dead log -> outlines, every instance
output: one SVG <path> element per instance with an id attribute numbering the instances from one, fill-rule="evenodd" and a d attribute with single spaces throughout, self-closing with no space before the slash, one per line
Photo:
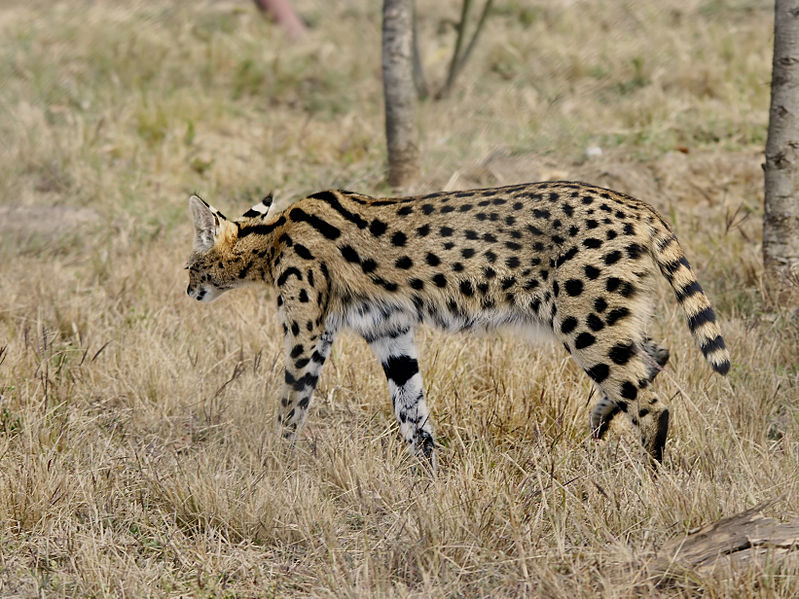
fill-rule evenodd
<path id="1" fill-rule="evenodd" d="M 724 573 L 749 567 L 753 563 L 774 563 L 790 554 L 799 558 L 799 515 L 793 515 L 784 521 L 763 516 L 762 511 L 775 502 L 769 501 L 737 514 L 688 532 L 667 542 L 652 554 L 623 564 L 619 570 L 629 573 L 637 571 L 639 581 L 647 580 L 659 587 L 669 586 L 694 574 L 707 575 L 716 571 Z"/>

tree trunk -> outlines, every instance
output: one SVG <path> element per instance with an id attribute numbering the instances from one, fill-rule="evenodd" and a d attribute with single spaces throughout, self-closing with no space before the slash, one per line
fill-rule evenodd
<path id="1" fill-rule="evenodd" d="M 391 186 L 398 187 L 406 186 L 417 177 L 419 170 L 418 136 L 416 122 L 416 94 L 413 76 L 413 0 L 384 0 L 383 9 L 382 52 L 382 65 L 385 103 L 385 120 L 388 151 L 388 181 Z"/>
<path id="2" fill-rule="evenodd" d="M 767 285 L 781 298 L 791 291 L 799 291 L 799 0 L 775 0 L 775 36 L 768 135 L 764 168 L 765 174 L 765 188 L 763 246 L 764 265 Z"/>

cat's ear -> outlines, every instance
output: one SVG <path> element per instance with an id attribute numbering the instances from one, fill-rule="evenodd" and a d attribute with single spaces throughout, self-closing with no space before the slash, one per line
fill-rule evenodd
<path id="1" fill-rule="evenodd" d="M 220 220 L 224 220 L 224 216 L 214 209 L 197 195 L 192 195 L 189 199 L 189 208 L 195 232 L 194 239 L 194 249 L 197 251 L 206 251 L 214 246 L 216 236 L 220 227 Z"/>
<path id="2" fill-rule="evenodd" d="M 257 204 L 244 213 L 243 217 L 251 218 L 258 217 L 262 218 L 266 217 L 273 200 L 273 194 L 270 192 Z"/>

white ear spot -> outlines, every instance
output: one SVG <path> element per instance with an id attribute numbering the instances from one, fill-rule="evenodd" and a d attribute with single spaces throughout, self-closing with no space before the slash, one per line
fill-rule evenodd
<path id="1" fill-rule="evenodd" d="M 246 212 L 242 215 L 249 218 L 260 217 L 264 217 L 268 214 L 273 198 L 272 194 L 270 193 L 262 199 L 262 201 L 255 205 Z"/>

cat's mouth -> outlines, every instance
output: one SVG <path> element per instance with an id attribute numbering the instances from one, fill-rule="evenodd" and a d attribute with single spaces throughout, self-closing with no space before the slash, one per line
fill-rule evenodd
<path id="1" fill-rule="evenodd" d="M 222 294 L 223 290 L 220 290 L 213 287 L 204 286 L 194 287 L 190 284 L 187 288 L 187 294 L 192 298 L 198 301 L 209 303 L 215 300 Z"/>

